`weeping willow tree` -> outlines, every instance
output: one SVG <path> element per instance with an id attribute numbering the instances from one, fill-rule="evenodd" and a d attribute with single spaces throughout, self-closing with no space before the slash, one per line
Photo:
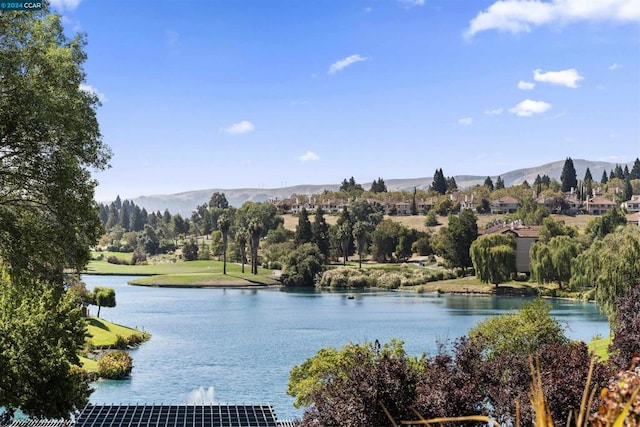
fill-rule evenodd
<path id="1" fill-rule="evenodd" d="M 569 283 L 572 275 L 571 265 L 571 261 L 579 255 L 581 251 L 579 243 L 569 236 L 557 236 L 552 238 L 546 243 L 538 242 L 532 245 L 530 252 L 531 273 L 533 279 L 540 283 L 547 283 L 554 282 L 558 283 L 560 290 L 564 285 Z"/>
<path id="2" fill-rule="evenodd" d="M 516 259 L 516 241 L 514 236 L 506 234 L 489 234 L 478 237 L 471 245 L 470 250 L 471 258 L 476 272 L 476 276 L 484 283 L 493 283 L 496 287 L 501 283 L 507 281 L 512 273 L 516 271 L 515 263 Z"/>
<path id="3" fill-rule="evenodd" d="M 616 299 L 625 295 L 636 286 L 640 285 L 640 227 L 628 226 L 621 230 L 607 235 L 601 240 L 597 239 L 590 248 L 575 258 L 572 264 L 572 272 L 571 285 L 584 288 L 595 287 L 595 299 L 603 311 L 609 315 L 614 315 L 616 311 Z"/>

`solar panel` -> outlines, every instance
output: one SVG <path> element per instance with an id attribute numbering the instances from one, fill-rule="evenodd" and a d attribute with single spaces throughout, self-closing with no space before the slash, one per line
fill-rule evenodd
<path id="1" fill-rule="evenodd" d="M 93 405 L 89 404 L 85 407 L 76 420 L 75 427 L 279 427 L 271 406 L 263 405 Z"/>

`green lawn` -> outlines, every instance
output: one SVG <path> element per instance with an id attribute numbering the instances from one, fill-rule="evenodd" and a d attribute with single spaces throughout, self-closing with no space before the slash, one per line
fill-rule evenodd
<path id="1" fill-rule="evenodd" d="M 111 264 L 105 261 L 99 261 L 91 260 L 85 272 L 86 274 L 145 275 L 178 274 L 205 273 L 222 273 L 223 263 L 219 261 L 189 261 L 169 262 L 161 264 L 145 265 L 121 265 Z M 227 272 L 230 274 L 241 274 L 241 265 L 227 262 Z M 270 270 L 259 268 L 258 273 L 264 276 L 272 275 Z M 244 271 L 250 271 L 250 266 L 246 263 Z"/>
<path id="2" fill-rule="evenodd" d="M 86 319 L 90 336 L 89 340 L 95 347 L 102 348 L 114 346 L 118 335 L 122 336 L 124 338 L 134 335 L 142 336 L 143 332 L 135 329 L 120 325 L 115 324 L 99 318 L 94 317 L 90 317 Z"/>
<path id="3" fill-rule="evenodd" d="M 608 351 L 608 347 L 611 342 L 611 337 L 607 337 L 603 338 L 594 338 L 588 345 L 589 350 L 599 357 L 603 360 L 607 360 L 609 357 Z"/>
<path id="4" fill-rule="evenodd" d="M 79 356 L 81 367 L 85 369 L 88 372 L 98 372 L 97 360 L 92 359 L 81 356 Z"/>

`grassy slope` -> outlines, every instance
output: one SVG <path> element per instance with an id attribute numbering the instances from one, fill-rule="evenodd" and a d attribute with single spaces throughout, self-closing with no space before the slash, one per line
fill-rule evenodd
<path id="1" fill-rule="evenodd" d="M 115 324 L 95 317 L 90 317 L 86 319 L 90 336 L 89 340 L 95 347 L 109 347 L 115 345 L 118 334 L 119 335 L 125 338 L 131 335 L 137 335 L 142 336 L 142 332 L 135 329 L 120 325 Z"/>
<path id="2" fill-rule="evenodd" d="M 597 356 L 604 360 L 607 360 L 609 356 L 608 351 L 608 347 L 611 342 L 611 337 L 606 337 L 604 338 L 594 338 L 588 345 L 589 349 Z"/>

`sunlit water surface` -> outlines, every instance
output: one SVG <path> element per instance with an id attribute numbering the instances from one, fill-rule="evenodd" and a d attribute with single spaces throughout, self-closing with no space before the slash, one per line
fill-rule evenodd
<path id="1" fill-rule="evenodd" d="M 378 291 L 346 292 L 283 291 L 275 289 L 246 290 L 236 289 L 188 289 L 136 287 L 125 284 L 133 277 L 86 275 L 84 279 L 89 289 L 99 285 L 116 289 L 117 307 L 101 309 L 101 317 L 113 322 L 146 330 L 152 334 L 152 339 L 131 352 L 135 367 L 129 379 L 118 381 L 98 381 L 90 400 L 95 403 L 195 403 L 272 404 L 279 419 L 300 417 L 301 412 L 292 406 L 293 399 L 285 394 L 290 369 L 316 353 L 319 348 L 330 346 L 339 347 L 348 342 L 379 341 L 383 343 L 395 337 L 403 340 L 409 354 L 434 353 L 437 344 L 466 334 L 470 327 L 489 316 L 520 308 L 524 299 L 511 297 L 451 296 Z M 554 300 L 552 314 L 566 326 L 568 337 L 588 341 L 596 335 L 606 336 L 609 332 L 607 321 L 595 304 Z"/>

